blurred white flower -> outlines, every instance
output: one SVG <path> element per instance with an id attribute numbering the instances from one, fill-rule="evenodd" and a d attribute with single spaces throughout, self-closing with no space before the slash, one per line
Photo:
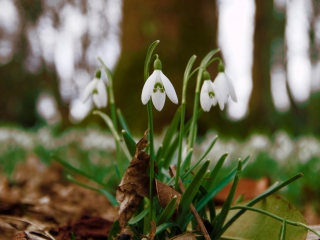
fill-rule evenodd
<path id="1" fill-rule="evenodd" d="M 208 112 L 211 108 L 211 106 L 214 106 L 218 103 L 221 110 L 223 110 L 225 105 L 228 101 L 228 97 L 231 96 L 231 99 L 237 102 L 237 97 L 231 80 L 228 76 L 224 71 L 219 72 L 213 83 L 210 79 L 210 75 L 206 70 L 203 74 L 204 78 L 204 82 L 201 89 L 200 96 L 200 103 L 203 110 Z"/>
<path id="2" fill-rule="evenodd" d="M 154 107 L 159 111 L 161 111 L 164 105 L 166 96 L 167 95 L 170 100 L 177 105 L 178 101 L 177 95 L 173 86 L 169 79 L 162 73 L 161 68 L 161 63 L 159 59 L 156 59 L 154 65 L 154 71 L 149 77 L 145 83 L 142 91 L 141 98 L 142 103 L 145 104 L 149 101 L 151 96 Z"/>
<path id="3" fill-rule="evenodd" d="M 94 103 L 97 108 L 102 108 L 107 106 L 107 94 L 106 87 L 102 79 L 101 78 L 101 74 L 100 70 L 97 70 L 96 74 L 94 79 L 88 83 L 88 84 L 85 88 L 82 97 L 82 101 L 85 102 L 92 94 L 93 101 Z"/>

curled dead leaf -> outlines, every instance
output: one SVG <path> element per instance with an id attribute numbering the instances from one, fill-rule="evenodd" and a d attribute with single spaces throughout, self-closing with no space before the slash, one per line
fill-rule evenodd
<path id="1" fill-rule="evenodd" d="M 120 203 L 119 214 L 119 222 L 121 227 L 124 228 L 129 220 L 132 216 L 143 197 L 149 197 L 149 177 L 147 171 L 149 167 L 150 161 L 150 156 L 146 152 L 142 151 L 146 147 L 148 143 L 147 136 L 147 131 L 146 131 L 143 138 L 136 144 L 136 152 L 119 185 L 117 189 L 116 196 L 117 201 Z"/>
<path id="2" fill-rule="evenodd" d="M 182 195 L 171 187 L 155 179 L 156 185 L 157 194 L 160 205 L 164 210 L 174 196 L 177 196 L 176 208 L 175 209 L 174 215 L 176 215 L 178 211 L 178 207 L 180 202 L 181 196 Z"/>

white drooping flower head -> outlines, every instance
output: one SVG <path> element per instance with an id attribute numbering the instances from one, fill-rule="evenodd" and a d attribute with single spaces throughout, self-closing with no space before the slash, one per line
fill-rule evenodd
<path id="1" fill-rule="evenodd" d="M 200 102 L 201 106 L 204 111 L 209 111 L 211 107 L 216 105 L 218 103 L 221 110 L 223 110 L 225 105 L 228 100 L 229 95 L 233 101 L 237 102 L 237 98 L 236 93 L 233 86 L 232 81 L 225 72 L 222 64 L 219 64 L 219 72 L 213 83 L 210 79 L 210 74 L 206 71 L 203 73 L 204 81 L 200 94 Z"/>
<path id="2" fill-rule="evenodd" d="M 106 87 L 102 79 L 101 78 L 101 71 L 99 68 L 96 72 L 95 77 L 92 81 L 91 80 L 85 88 L 82 97 L 82 101 L 85 102 L 87 101 L 90 96 L 91 95 L 92 95 L 93 101 L 96 107 L 98 108 L 102 108 L 107 106 L 107 94 Z"/>
<path id="3" fill-rule="evenodd" d="M 178 100 L 177 95 L 173 86 L 169 79 L 162 73 L 162 65 L 160 60 L 156 59 L 154 63 L 154 71 L 149 77 L 146 81 L 142 90 L 141 99 L 142 103 L 145 104 L 149 101 L 151 96 L 154 107 L 159 111 L 160 111 L 162 110 L 165 102 L 166 96 L 167 95 L 168 97 L 173 103 L 177 104 Z"/>

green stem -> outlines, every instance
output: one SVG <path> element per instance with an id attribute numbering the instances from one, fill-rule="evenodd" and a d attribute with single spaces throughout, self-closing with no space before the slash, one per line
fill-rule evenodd
<path id="1" fill-rule="evenodd" d="M 257 212 L 268 216 L 275 219 L 276 220 L 283 222 L 284 220 L 284 218 L 278 216 L 264 210 L 247 206 L 236 206 L 229 208 L 232 210 L 236 209 L 247 210 Z M 316 232 L 315 230 L 304 224 L 299 222 L 289 221 L 291 220 L 286 220 L 285 223 L 290 225 L 302 227 L 307 229 L 315 234 L 320 237 L 320 233 Z"/>
<path id="2" fill-rule="evenodd" d="M 115 130 L 118 132 L 117 118 L 115 102 L 114 98 L 113 85 L 113 79 L 111 71 L 109 70 L 103 61 L 99 56 L 98 59 L 107 76 L 108 81 L 107 84 L 107 88 L 110 105 L 111 117 Z M 124 174 L 123 164 L 122 160 L 122 156 L 120 147 L 120 143 L 115 138 L 116 152 L 117 164 L 116 168 L 118 176 L 121 178 Z"/>
<path id="3" fill-rule="evenodd" d="M 149 135 L 149 141 L 150 145 L 149 149 L 150 151 L 150 155 L 149 186 L 149 195 L 150 203 L 149 205 L 150 209 L 149 213 L 149 217 L 151 221 L 155 221 L 155 211 L 153 207 L 153 192 L 154 172 L 154 163 L 155 159 L 154 148 L 154 138 L 153 125 L 152 104 L 150 100 L 149 101 L 147 106 L 148 114 Z M 156 40 L 149 46 L 146 57 L 145 61 L 144 70 L 144 81 L 148 81 L 147 80 L 149 76 L 149 71 L 150 63 L 152 56 L 154 50 L 160 41 Z"/>
<path id="4" fill-rule="evenodd" d="M 198 111 L 200 95 L 200 87 L 202 80 L 202 76 L 203 72 L 205 69 L 206 66 L 207 68 L 208 63 L 214 54 L 216 54 L 219 50 L 220 49 L 216 49 L 211 51 L 203 58 L 198 71 L 196 87 L 195 93 L 195 97 L 193 111 L 192 121 L 189 134 L 188 141 L 188 146 L 187 150 L 193 148 L 195 138 L 196 130 L 197 115 Z"/>
<path id="5" fill-rule="evenodd" d="M 194 61 L 196 60 L 196 56 L 194 54 L 190 59 L 185 70 L 183 82 L 182 100 L 181 107 L 180 127 L 178 146 L 178 159 L 176 172 L 175 185 L 175 190 L 178 191 L 179 187 L 180 170 L 181 166 L 182 156 L 182 147 L 184 128 L 185 111 L 186 105 L 186 93 L 188 81 L 190 79 L 189 74 L 193 65 Z"/>

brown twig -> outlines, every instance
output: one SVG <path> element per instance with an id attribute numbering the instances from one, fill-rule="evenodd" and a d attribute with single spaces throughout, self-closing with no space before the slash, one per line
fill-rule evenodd
<path id="1" fill-rule="evenodd" d="M 195 208 L 193 204 L 191 202 L 190 207 L 190 209 L 196 220 L 205 239 L 207 240 L 211 240 L 211 239 L 203 222 Z M 170 165 L 169 170 L 170 170 L 170 174 L 172 177 L 176 177 L 176 166 L 174 165 Z M 182 193 L 186 192 L 185 191 L 185 188 L 182 182 L 181 178 L 179 178 L 179 187 Z"/>

